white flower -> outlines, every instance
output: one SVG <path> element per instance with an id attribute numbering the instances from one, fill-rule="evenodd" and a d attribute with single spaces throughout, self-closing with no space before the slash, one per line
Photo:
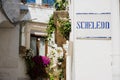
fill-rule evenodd
<path id="1" fill-rule="evenodd" d="M 57 53 L 57 57 L 58 57 L 62 58 L 63 56 L 63 51 L 61 47 L 59 47 L 56 49 Z"/>

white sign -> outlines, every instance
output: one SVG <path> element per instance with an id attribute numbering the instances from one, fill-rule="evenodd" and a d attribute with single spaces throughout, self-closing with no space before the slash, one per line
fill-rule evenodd
<path id="1" fill-rule="evenodd" d="M 112 58 L 111 60 L 112 50 L 112 46 L 111 33 L 111 0 L 71 0 L 72 6 L 71 14 L 72 14 L 71 20 L 72 20 L 73 45 L 72 64 L 72 80 L 112 80 L 112 68 L 111 64 Z M 104 40 L 101 40 L 102 39 Z"/>
<path id="2" fill-rule="evenodd" d="M 77 39 L 90 38 L 96 38 L 101 39 L 102 37 L 102 39 L 106 38 L 110 39 L 111 37 L 111 13 L 76 13 L 75 16 L 75 27 L 76 37 Z"/>

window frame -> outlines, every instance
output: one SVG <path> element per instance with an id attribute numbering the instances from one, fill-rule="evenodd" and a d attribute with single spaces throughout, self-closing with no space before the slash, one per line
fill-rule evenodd
<path id="1" fill-rule="evenodd" d="M 34 35 L 36 34 L 30 34 L 30 38 L 32 37 L 36 37 L 36 42 L 37 44 L 38 38 L 44 38 L 45 40 L 46 36 Z M 47 55 L 48 51 L 48 42 L 46 40 L 44 44 L 45 44 L 45 57 Z M 38 56 L 39 54 L 38 45 L 36 44 L 36 50 Z M 30 41 L 31 41 L 32 40 L 30 40 Z"/>

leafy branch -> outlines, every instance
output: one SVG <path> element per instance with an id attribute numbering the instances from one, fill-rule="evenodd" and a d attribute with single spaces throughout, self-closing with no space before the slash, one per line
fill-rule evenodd
<path id="1" fill-rule="evenodd" d="M 63 36 L 64 38 L 65 36 L 66 40 L 69 40 L 69 36 L 71 29 L 71 22 L 67 19 L 69 18 L 65 19 L 59 19 L 58 17 L 57 21 L 58 21 L 60 25 L 59 26 L 59 30 L 60 32 Z M 47 31 L 48 35 L 48 40 L 51 40 L 53 32 L 55 31 L 56 27 L 54 23 L 54 21 L 53 14 L 50 18 L 48 25 Z"/>
<path id="2" fill-rule="evenodd" d="M 69 40 L 69 36 L 71 29 L 71 22 L 68 20 L 59 20 L 60 24 L 59 31 L 60 29 L 60 32 L 63 36 L 64 37 L 67 39 L 65 40 Z"/>
<path id="3" fill-rule="evenodd" d="M 68 1 L 64 0 L 60 0 L 62 1 L 56 1 L 55 5 L 55 9 L 58 10 L 66 10 L 67 4 L 68 6 Z"/>
<path id="4" fill-rule="evenodd" d="M 49 41 L 52 37 L 52 35 L 55 30 L 56 27 L 55 27 L 53 15 L 52 15 L 49 20 L 48 27 L 47 27 L 48 39 Z"/>

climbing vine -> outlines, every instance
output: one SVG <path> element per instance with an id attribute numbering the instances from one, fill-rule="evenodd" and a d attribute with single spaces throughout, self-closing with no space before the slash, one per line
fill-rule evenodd
<path id="1" fill-rule="evenodd" d="M 56 27 L 55 23 L 53 22 L 59 22 L 59 31 L 63 36 L 64 37 L 65 37 L 67 41 L 69 39 L 69 35 L 71 30 L 71 22 L 70 22 L 68 17 L 65 19 L 60 19 L 58 16 L 57 21 L 54 20 L 54 16 L 52 15 L 49 20 L 47 31 L 48 35 L 48 40 L 51 40 L 53 32 L 55 31 Z M 56 0 L 55 0 L 55 4 L 54 4 L 56 11 L 65 10 L 66 10 L 67 4 L 68 6 L 68 1 L 66 0 L 58 0 L 60 1 Z"/>
<path id="2" fill-rule="evenodd" d="M 56 1 L 58 0 L 56 0 L 55 5 L 55 9 L 58 10 L 66 10 L 67 4 L 68 6 L 68 1 L 64 0 Z"/>
<path id="3" fill-rule="evenodd" d="M 55 27 L 53 15 L 52 15 L 49 20 L 48 26 L 47 29 L 48 38 L 47 36 L 48 40 L 51 40 L 53 32 L 54 32 L 56 27 Z"/>
<path id="4" fill-rule="evenodd" d="M 59 23 L 59 29 L 60 33 L 64 36 L 62 37 L 65 37 L 66 40 L 69 40 L 69 36 L 71 29 L 71 22 L 67 19 L 69 18 L 65 19 L 62 19 L 58 18 L 57 20 Z M 53 32 L 55 31 L 56 27 L 54 23 L 54 21 L 53 14 L 50 18 L 48 25 L 47 31 L 48 35 L 48 40 L 51 40 Z"/>
<path id="5" fill-rule="evenodd" d="M 71 29 L 71 24 L 69 20 L 59 20 L 60 24 L 59 31 L 60 29 L 60 33 L 64 36 L 62 37 L 65 37 L 66 40 L 69 40 L 69 36 Z"/>

